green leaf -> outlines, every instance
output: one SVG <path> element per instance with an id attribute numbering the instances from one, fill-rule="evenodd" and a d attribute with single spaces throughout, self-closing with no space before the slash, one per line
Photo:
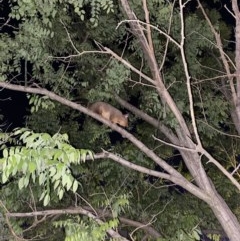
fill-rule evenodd
<path id="1" fill-rule="evenodd" d="M 51 166 L 49 170 L 50 174 L 49 176 L 52 177 L 56 174 L 57 170 L 56 171 L 56 167 L 52 166 L 52 168 Z"/>
<path id="2" fill-rule="evenodd" d="M 54 183 L 54 190 L 55 190 L 59 187 L 60 181 L 61 180 L 56 180 Z"/>
<path id="3" fill-rule="evenodd" d="M 28 165 L 28 170 L 30 173 L 35 172 L 35 171 L 37 167 L 36 163 L 34 162 L 30 162 Z"/>
<path id="4" fill-rule="evenodd" d="M 41 185 L 45 182 L 46 178 L 45 173 L 41 172 L 43 173 L 40 173 L 39 178 L 39 185 Z"/>
<path id="5" fill-rule="evenodd" d="M 24 174 L 27 173 L 28 168 L 28 164 L 25 160 L 24 162 L 23 160 L 22 171 Z"/>
<path id="6" fill-rule="evenodd" d="M 19 181 L 18 182 L 18 186 L 20 190 L 24 187 L 24 177 L 21 177 Z"/>
<path id="7" fill-rule="evenodd" d="M 29 176 L 27 176 L 29 175 L 25 176 L 24 181 L 24 187 L 27 187 L 29 183 Z"/>
<path id="8" fill-rule="evenodd" d="M 50 200 L 50 195 L 48 194 L 46 194 L 44 198 L 43 205 L 46 206 L 49 204 Z"/>
<path id="9" fill-rule="evenodd" d="M 5 148 L 3 151 L 3 157 L 6 158 L 8 157 L 8 150 Z"/>
<path id="10" fill-rule="evenodd" d="M 58 194 L 59 199 L 61 200 L 63 198 L 64 190 L 63 189 L 59 189 L 57 194 Z"/>
<path id="11" fill-rule="evenodd" d="M 44 196 L 45 198 L 46 192 L 47 191 L 43 191 L 41 194 L 40 198 L 39 199 L 40 201 L 43 200 Z"/>
<path id="12" fill-rule="evenodd" d="M 78 188 L 78 181 L 76 180 L 74 180 L 72 189 L 75 194 Z"/>
<path id="13" fill-rule="evenodd" d="M 2 182 L 3 184 L 7 182 L 8 180 L 8 175 L 6 175 L 6 172 L 2 172 Z"/>
<path id="14" fill-rule="evenodd" d="M 73 181 L 71 177 L 69 175 L 67 179 L 67 183 L 66 187 L 67 191 L 70 190 L 71 186 L 72 188 Z"/>

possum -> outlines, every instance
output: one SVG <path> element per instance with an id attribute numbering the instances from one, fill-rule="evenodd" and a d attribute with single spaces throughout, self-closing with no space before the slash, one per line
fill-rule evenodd
<path id="1" fill-rule="evenodd" d="M 107 103 L 103 102 L 96 102 L 92 104 L 91 104 L 89 108 L 90 110 L 115 124 L 118 124 L 123 127 L 127 127 L 128 125 L 128 114 L 124 115 L 122 112 L 111 105 Z"/>

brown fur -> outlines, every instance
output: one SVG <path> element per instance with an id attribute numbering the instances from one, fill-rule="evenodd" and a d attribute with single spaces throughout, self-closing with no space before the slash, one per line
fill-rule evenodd
<path id="1" fill-rule="evenodd" d="M 122 112 L 117 109 L 111 105 L 107 103 L 103 102 L 96 102 L 91 105 L 90 105 L 89 109 L 98 114 L 104 118 L 112 122 L 113 123 L 121 125 L 119 126 L 127 127 L 128 125 L 128 115 L 123 115 Z"/>

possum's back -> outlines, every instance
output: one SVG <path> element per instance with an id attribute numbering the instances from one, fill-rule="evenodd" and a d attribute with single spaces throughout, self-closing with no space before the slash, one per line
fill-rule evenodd
<path id="1" fill-rule="evenodd" d="M 89 109 L 96 113 L 100 115 L 104 118 L 112 122 L 113 123 L 118 124 L 122 126 L 127 127 L 128 125 L 128 120 L 127 115 L 123 115 L 121 111 L 120 111 L 111 105 L 107 103 L 99 101 L 100 102 L 96 102 L 91 105 L 90 105 Z"/>
<path id="2" fill-rule="evenodd" d="M 107 103 L 99 101 L 100 102 L 96 102 L 90 105 L 89 109 L 96 113 L 100 114 L 101 116 L 102 112 L 107 112 L 117 114 L 121 114 L 122 116 L 122 112 L 117 109 L 111 105 Z"/>

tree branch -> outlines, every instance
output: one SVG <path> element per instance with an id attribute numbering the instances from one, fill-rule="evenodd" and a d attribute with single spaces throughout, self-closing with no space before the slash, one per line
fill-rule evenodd
<path id="1" fill-rule="evenodd" d="M 147 223 L 147 224 L 132 220 L 131 219 L 120 216 L 117 218 L 119 219 L 121 223 L 132 226 L 133 227 L 139 228 L 145 231 L 150 234 L 153 238 L 158 238 L 163 236 L 156 230 L 151 226 L 150 227 L 150 223 Z M 105 210 L 104 211 L 99 209 L 97 209 L 99 216 L 104 217 L 112 217 L 112 214 L 109 212 Z M 84 209 L 89 210 L 91 211 L 89 207 L 84 207 Z"/>
<path id="2" fill-rule="evenodd" d="M 193 98 L 191 87 L 191 78 L 189 73 L 187 61 L 186 59 L 184 46 L 185 44 L 185 28 L 184 19 L 183 8 L 185 7 L 186 1 L 183 5 L 182 0 L 179 0 L 180 10 L 181 29 L 181 37 L 180 50 L 182 58 L 183 65 L 184 67 L 184 71 L 186 78 L 186 82 L 189 100 L 190 112 L 192 124 L 194 132 L 198 145 L 202 145 L 198 132 L 196 122 L 194 111 L 194 107 Z"/>
<path id="3" fill-rule="evenodd" d="M 237 95 L 234 87 L 233 78 L 232 78 L 228 76 L 231 76 L 230 66 L 229 65 L 222 46 L 223 46 L 220 36 L 215 29 L 205 11 L 202 5 L 199 0 L 197 0 L 199 7 L 201 10 L 211 30 L 214 35 L 221 58 L 222 61 L 226 72 L 229 79 L 231 91 L 232 97 L 232 102 L 236 107 L 237 99 Z M 235 0 L 233 0 L 234 3 Z"/>
<path id="4" fill-rule="evenodd" d="M 152 53 L 153 55 L 154 53 L 154 48 L 152 38 L 150 24 L 149 26 L 150 22 L 149 17 L 149 12 L 147 7 L 147 3 L 146 0 L 142 0 L 143 4 L 143 8 L 145 13 L 145 18 L 147 25 L 147 36 L 149 48 Z"/>
<path id="5" fill-rule="evenodd" d="M 0 87 L 9 89 L 28 93 L 39 94 L 47 96 L 51 99 L 56 101 L 62 104 L 70 107 L 90 116 L 94 118 L 113 129 L 121 134 L 136 146 L 140 150 L 147 156 L 160 166 L 167 172 L 169 173 L 171 179 L 170 180 L 179 185 L 180 185 L 194 195 L 198 196 L 201 199 L 207 201 L 208 197 L 195 186 L 186 179 L 176 170 L 172 166 L 168 165 L 165 161 L 158 156 L 150 149 L 140 141 L 131 134 L 122 128 L 101 117 L 101 116 L 80 105 L 66 99 L 54 93 L 42 88 L 37 88 L 27 87 L 11 84 L 4 82 L 0 82 Z M 194 186 L 194 191 L 193 189 Z"/>
<path id="6" fill-rule="evenodd" d="M 187 126 L 185 121 L 180 111 L 177 107 L 175 102 L 173 100 L 163 83 L 162 77 L 159 71 L 159 69 L 154 53 L 151 52 L 146 38 L 144 34 L 143 29 L 139 23 L 141 22 L 135 20 L 138 20 L 129 5 L 128 0 L 121 0 L 121 3 L 129 21 L 129 25 L 130 25 L 132 31 L 137 38 L 140 44 L 146 60 L 150 69 L 159 95 L 163 103 L 167 103 L 169 107 L 175 116 L 185 135 L 189 137 L 190 133 Z"/>
<path id="7" fill-rule="evenodd" d="M 144 120 L 148 123 L 150 124 L 161 131 L 172 143 L 176 145 L 180 145 L 178 137 L 173 133 L 171 129 L 168 128 L 160 122 L 154 118 L 152 117 L 130 104 L 126 101 L 116 94 L 114 92 L 114 96 L 116 100 L 119 104 L 133 113 L 137 116 Z"/>
<path id="8" fill-rule="evenodd" d="M 149 83 L 153 84 L 154 87 L 155 85 L 155 81 L 151 78 L 143 73 L 137 69 L 127 61 L 115 53 L 110 49 L 106 47 L 100 46 L 105 52 L 106 53 L 111 55 L 120 62 L 130 69 L 141 77 L 148 81 Z"/>
<path id="9" fill-rule="evenodd" d="M 174 183 L 181 186 L 188 191 L 194 195 L 207 202 L 208 198 L 208 197 L 203 191 L 183 177 L 180 173 L 178 173 L 179 175 L 172 174 L 170 175 L 166 173 L 156 171 L 140 166 L 128 161 L 123 158 L 112 153 L 108 152 L 104 150 L 103 153 L 99 153 L 94 157 L 101 158 L 109 158 L 121 164 L 122 165 L 134 170 L 156 177 L 161 178 L 172 181 Z"/>
<path id="10" fill-rule="evenodd" d="M 74 214 L 80 214 L 84 215 L 97 222 L 99 225 L 103 224 L 103 221 L 96 216 L 91 212 L 80 207 L 76 207 L 78 208 L 61 209 L 49 210 L 39 211 L 20 213 L 6 213 L 6 216 L 9 217 L 29 217 L 42 216 L 55 215 Z M 129 241 L 129 240 L 123 237 L 118 233 L 112 229 L 108 229 L 107 232 L 110 236 L 119 240 L 125 241 Z"/>

